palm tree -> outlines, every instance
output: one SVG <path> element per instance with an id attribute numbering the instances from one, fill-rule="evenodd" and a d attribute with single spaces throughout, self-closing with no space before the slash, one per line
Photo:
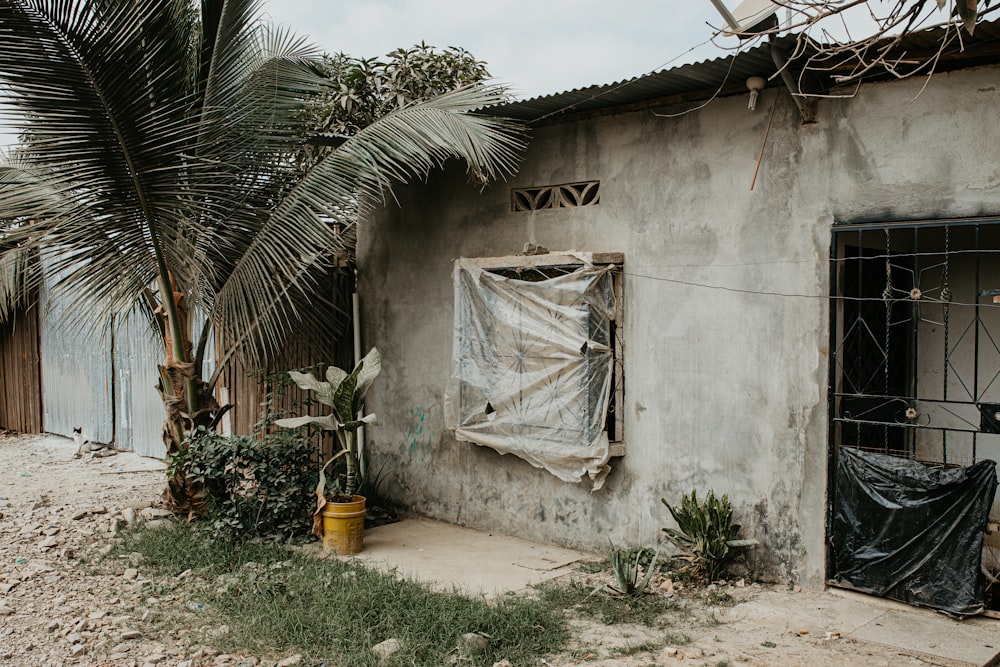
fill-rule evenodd
<path id="1" fill-rule="evenodd" d="M 270 28 L 259 19 L 261 0 L 202 0 L 199 9 L 188 0 L 0 0 L 0 99 L 22 137 L 17 163 L 0 171 L 0 267 L 25 266 L 24 258 L 37 248 L 58 290 L 71 290 L 80 318 L 96 323 L 137 308 L 146 313 L 161 336 L 166 352 L 159 386 L 166 409 L 164 440 L 169 455 L 178 452 L 193 428 L 214 426 L 225 409 L 213 398 L 213 386 L 226 360 L 239 353 L 258 358 L 276 350 L 291 327 L 316 325 L 318 309 L 308 306 L 319 276 L 341 251 L 350 251 L 356 223 L 382 202 L 391 184 L 423 174 L 452 157 L 466 161 L 471 176 L 483 183 L 512 172 L 523 142 L 517 125 L 467 112 L 503 100 L 502 88 L 479 84 L 397 110 L 361 130 L 303 173 L 294 158 L 304 143 L 308 103 L 324 88 L 316 51 L 286 31 Z M 40 280 L 41 271 L 0 270 L 0 295 L 24 294 L 24 285 Z M 213 326 L 217 340 L 229 341 L 213 378 L 203 378 L 202 361 Z M 179 508 L 189 508 L 185 480 L 171 477 L 166 496 Z M 205 326 L 192 336 L 189 323 L 195 309 L 207 314 Z"/>

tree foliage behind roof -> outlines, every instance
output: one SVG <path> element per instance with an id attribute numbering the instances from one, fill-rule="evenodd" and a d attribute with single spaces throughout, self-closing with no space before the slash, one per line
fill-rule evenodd
<path id="1" fill-rule="evenodd" d="M 319 69 L 330 85 L 312 109 L 315 130 L 320 132 L 352 135 L 386 114 L 420 100 L 424 100 L 491 78 L 485 62 L 477 60 L 471 53 L 457 47 L 449 47 L 440 51 L 422 42 L 408 49 L 401 48 L 387 54 L 384 59 L 354 57 L 341 53 L 323 56 Z"/>
<path id="2" fill-rule="evenodd" d="M 491 77 L 485 62 L 477 60 L 471 53 L 457 46 L 441 50 L 422 42 L 408 49 L 398 48 L 382 58 L 360 58 L 341 53 L 333 55 L 324 54 L 316 64 L 326 83 L 322 92 L 312 100 L 304 114 L 304 124 L 309 141 L 298 156 L 299 169 L 308 169 L 319 159 L 330 152 L 329 144 L 336 145 L 346 137 L 354 135 L 380 118 L 416 103 L 486 81 Z M 501 101 L 507 97 L 500 87 Z"/>

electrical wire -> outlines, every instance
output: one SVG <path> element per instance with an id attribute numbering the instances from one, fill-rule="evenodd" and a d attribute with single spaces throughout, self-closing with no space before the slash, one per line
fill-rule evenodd
<path id="1" fill-rule="evenodd" d="M 727 84 L 740 51 L 738 48 L 735 53 L 729 58 L 729 65 L 723 80 L 713 94 L 706 101 L 699 105 L 680 112 L 669 114 L 651 112 L 653 116 L 664 118 L 676 118 L 703 109 L 716 99 Z"/>
<path id="2" fill-rule="evenodd" d="M 797 298 L 821 299 L 825 300 L 831 297 L 826 294 L 817 295 L 813 294 L 790 293 L 755 290 L 688 281 L 644 274 L 624 270 L 623 274 L 630 277 L 639 278 L 688 286 L 704 288 L 736 293 Z"/>
<path id="3" fill-rule="evenodd" d="M 537 123 L 549 117 L 563 113 L 581 104 L 595 100 L 603 96 L 617 91 L 627 86 L 635 83 L 644 77 L 657 73 L 692 52 L 713 41 L 713 37 L 712 37 L 690 48 L 664 63 L 656 67 L 649 71 L 622 82 L 611 88 L 595 93 L 583 100 L 577 101 L 550 112 L 538 118 L 531 120 L 531 124 Z"/>
<path id="4" fill-rule="evenodd" d="M 651 280 L 692 287 L 697 287 L 735 293 L 755 295 L 828 300 L 832 298 L 839 301 L 866 302 L 884 302 L 884 297 L 856 297 L 836 296 L 828 294 L 811 294 L 757 290 L 720 285 L 651 275 L 625 270 L 622 274 L 629 277 Z M 924 300 L 928 305 L 945 304 L 949 306 L 992 308 L 1000 307 L 1000 304 L 989 304 L 934 300 Z M 912 299 L 895 299 L 892 301 L 907 302 Z"/>

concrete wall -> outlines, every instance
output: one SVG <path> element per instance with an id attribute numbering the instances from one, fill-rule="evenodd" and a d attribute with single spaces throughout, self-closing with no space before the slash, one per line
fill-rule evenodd
<path id="1" fill-rule="evenodd" d="M 391 474 L 383 491 L 418 513 L 465 525 L 596 551 L 615 544 L 652 544 L 670 517 L 659 499 L 674 501 L 693 488 L 729 494 L 746 533 L 764 544 L 753 552 L 770 578 L 816 585 L 823 583 L 827 472 L 828 267 L 830 227 L 835 220 L 879 220 L 1000 213 L 1000 164 L 993 153 L 1000 140 L 996 67 L 936 76 L 919 96 L 923 79 L 865 86 L 855 99 L 822 100 L 818 124 L 802 127 L 787 94 L 782 91 L 754 191 L 749 189 L 776 88 L 768 88 L 753 114 L 742 97 L 717 99 L 702 110 L 672 119 L 642 110 L 536 129 L 519 175 L 479 194 L 457 167 L 397 192 L 398 200 L 362 229 L 359 251 L 364 347 L 379 345 L 385 366 L 369 397 L 381 424 L 367 433 L 373 466 L 387 460 Z M 628 455 L 616 460 L 604 490 L 591 494 L 588 484 L 567 484 L 517 459 L 454 440 L 442 418 L 443 391 L 450 373 L 452 306 L 451 261 L 456 257 L 515 255 L 528 240 L 554 250 L 620 251 L 625 253 L 625 437 Z M 592 207 L 511 213 L 509 189 L 586 180 L 601 181 L 601 204 Z"/>

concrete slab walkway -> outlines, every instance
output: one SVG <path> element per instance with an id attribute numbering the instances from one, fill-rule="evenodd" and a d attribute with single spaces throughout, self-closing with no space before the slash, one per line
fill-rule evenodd
<path id="1" fill-rule="evenodd" d="M 955 620 L 936 612 L 846 591 L 834 591 L 852 602 L 853 608 L 862 605 L 872 609 L 880 609 L 881 613 L 849 632 L 848 636 L 858 640 L 872 642 L 970 665 L 995 665 L 1000 657 L 1000 620 L 983 617 L 975 617 L 962 620 Z"/>
<path id="2" fill-rule="evenodd" d="M 364 551 L 354 557 L 382 569 L 396 569 L 401 573 L 444 590 L 458 589 L 466 593 L 490 597 L 525 589 L 540 582 L 567 574 L 572 571 L 572 565 L 582 559 L 593 559 L 592 555 L 568 549 L 543 545 L 493 533 L 483 533 L 428 519 L 410 519 L 365 530 Z"/>
<path id="3" fill-rule="evenodd" d="M 956 620 L 933 611 L 841 589 L 793 592 L 780 587 L 772 587 L 727 610 L 721 618 L 726 629 L 724 643 L 755 661 L 767 662 L 767 656 L 777 654 L 794 659 L 779 664 L 795 664 L 794 657 L 811 655 L 805 648 L 847 642 L 865 643 L 873 647 L 873 653 L 898 657 L 898 664 L 916 664 L 904 658 L 918 658 L 918 663 L 949 667 L 993 665 L 1000 654 L 1000 621 L 983 617 Z M 842 664 L 834 658 L 822 664 Z M 876 660 L 874 664 L 887 664 Z"/>
<path id="4" fill-rule="evenodd" d="M 916 660 L 920 664 L 956 667 L 1000 664 L 1000 621 L 988 618 L 975 618 L 958 621 L 932 611 L 839 589 L 794 592 L 774 586 L 757 589 L 744 601 L 720 613 L 725 632 L 714 629 L 702 639 L 694 632 L 695 645 L 702 643 L 716 651 L 724 648 L 752 664 L 795 664 L 799 658 L 818 664 L 840 664 L 836 652 L 816 663 L 816 643 L 837 635 L 845 642 L 860 642 L 872 647 L 874 653 Z M 429 519 L 411 519 L 366 530 L 364 552 L 352 557 L 384 570 L 394 570 L 444 590 L 456 588 L 467 593 L 489 597 L 524 590 L 540 582 L 572 573 L 575 563 L 596 558 L 592 554 L 534 543 L 494 533 L 484 533 Z"/>

